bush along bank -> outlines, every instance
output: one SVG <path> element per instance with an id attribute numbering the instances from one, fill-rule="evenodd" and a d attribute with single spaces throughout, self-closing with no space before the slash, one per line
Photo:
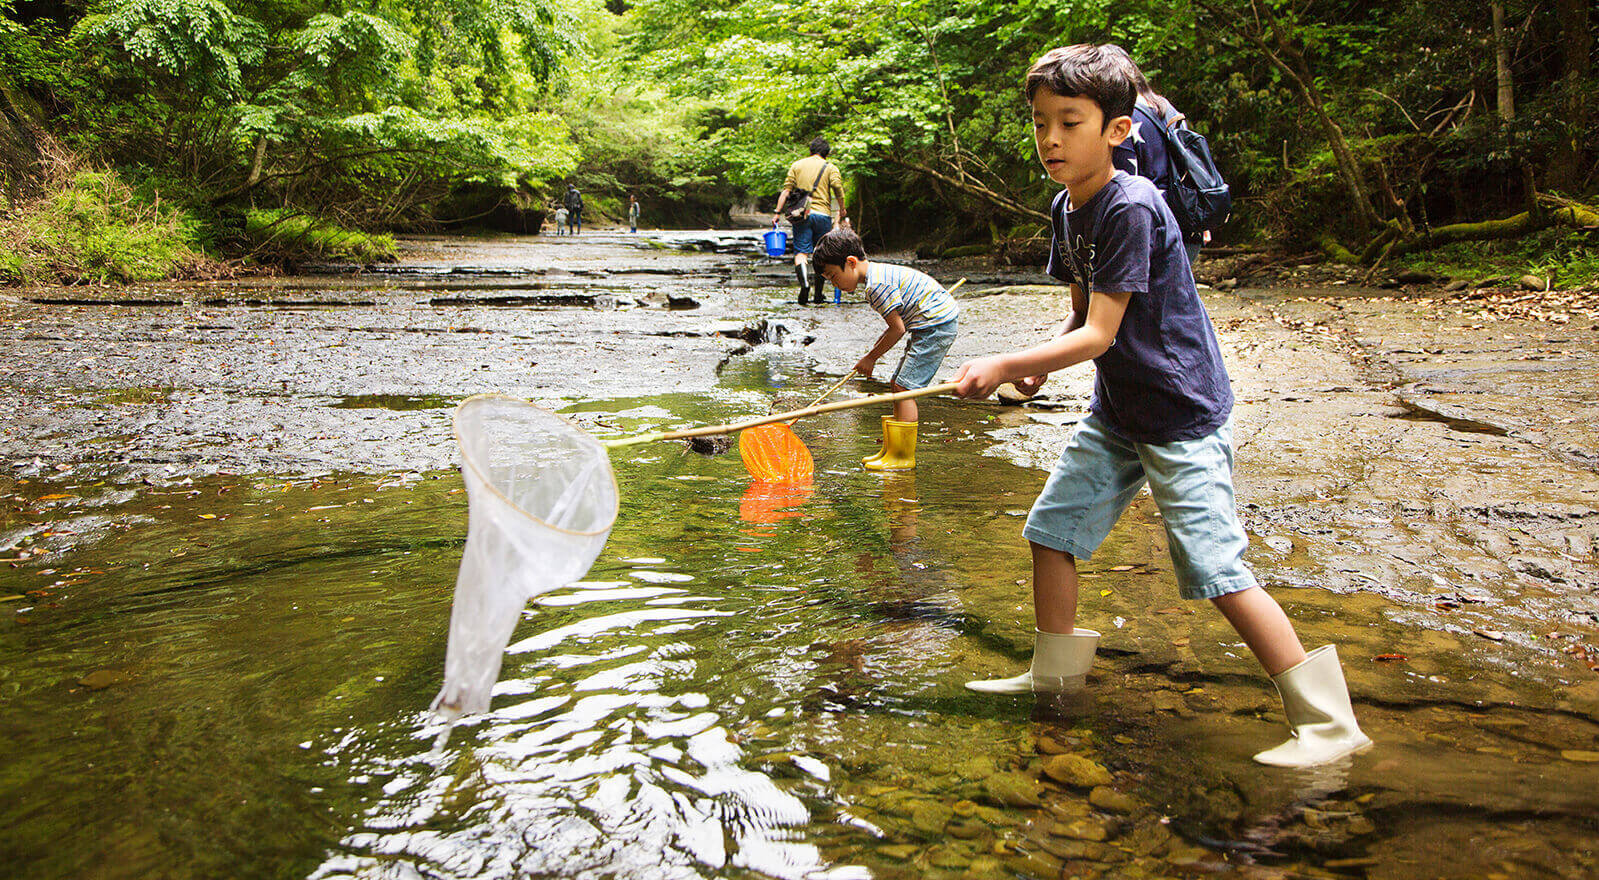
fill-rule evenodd
<path id="1" fill-rule="evenodd" d="M 0 280 L 14 284 L 67 283 L 127 283 L 216 273 L 219 264 L 200 247 L 200 226 L 186 210 L 139 197 L 116 173 L 109 171 L 78 171 L 44 184 L 40 195 L 5 205 L 0 214 Z"/>
<path id="2" fill-rule="evenodd" d="M 398 252 L 393 236 L 350 230 L 328 221 L 288 209 L 252 209 L 220 215 L 199 213 L 155 195 L 141 194 L 111 170 L 78 170 L 42 183 L 33 196 L 12 202 L 0 201 L 0 283 L 19 285 L 54 284 L 110 284 L 225 277 L 256 268 L 290 268 L 305 261 L 330 261 L 366 264 L 395 261 Z"/>

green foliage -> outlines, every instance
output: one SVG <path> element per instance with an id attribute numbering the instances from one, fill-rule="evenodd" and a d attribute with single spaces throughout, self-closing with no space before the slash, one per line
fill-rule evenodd
<path id="1" fill-rule="evenodd" d="M 266 30 L 260 23 L 237 14 L 219 0 L 123 0 L 109 5 L 105 11 L 85 17 L 74 30 L 72 38 L 84 44 L 119 48 L 129 64 L 156 77 L 171 79 L 167 91 L 196 100 L 237 95 L 243 87 L 246 69 L 262 60 L 265 54 Z"/>
<path id="2" fill-rule="evenodd" d="M 159 280 L 197 268 L 205 259 L 197 248 L 195 223 L 185 212 L 142 200 L 115 173 L 107 171 L 81 172 L 36 200 L 17 205 L 0 219 L 0 276 L 10 283 L 73 282 L 127 282 Z"/>
<path id="3" fill-rule="evenodd" d="M 1394 268 L 1411 268 L 1449 277 L 1476 280 L 1492 277 L 1517 277 L 1528 274 L 1550 279 L 1555 288 L 1599 287 L 1599 238 L 1592 233 L 1562 228 L 1549 228 L 1519 239 L 1481 242 L 1462 242 L 1404 257 Z"/>
<path id="4" fill-rule="evenodd" d="M 341 227 L 325 220 L 287 210 L 273 209 L 253 209 L 245 214 L 245 231 L 253 256 L 290 261 L 311 258 L 352 261 L 365 264 L 394 261 L 397 257 L 397 245 L 392 235 L 366 233 Z"/>

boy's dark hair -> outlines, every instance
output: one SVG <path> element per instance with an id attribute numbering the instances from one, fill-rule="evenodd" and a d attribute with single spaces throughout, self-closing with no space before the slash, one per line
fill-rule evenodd
<path id="1" fill-rule="evenodd" d="M 1099 106 L 1103 112 L 1102 131 L 1114 118 L 1131 115 L 1138 93 L 1138 86 L 1128 69 L 1138 70 L 1124 50 L 1114 45 L 1075 44 L 1050 50 L 1034 62 L 1025 77 L 1025 95 L 1030 104 L 1039 90 L 1044 88 L 1066 97 L 1085 97 Z"/>
<path id="2" fill-rule="evenodd" d="M 843 269 L 847 257 L 853 256 L 860 260 L 868 259 L 863 244 L 859 236 L 852 230 L 840 227 L 832 230 L 821 237 L 815 245 L 812 259 L 818 271 L 825 266 L 835 266 Z"/>
<path id="3" fill-rule="evenodd" d="M 811 154 L 827 158 L 830 153 L 830 146 L 828 142 L 825 138 L 818 136 L 811 141 L 809 145 L 809 150 Z"/>

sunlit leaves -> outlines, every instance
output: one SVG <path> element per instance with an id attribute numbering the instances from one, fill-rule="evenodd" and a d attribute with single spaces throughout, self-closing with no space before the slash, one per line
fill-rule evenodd
<path id="1" fill-rule="evenodd" d="M 82 19 L 74 35 L 87 42 L 105 44 L 124 53 L 135 62 L 181 81 L 186 89 L 199 90 L 202 94 L 237 95 L 242 88 L 248 67 L 260 61 L 265 54 L 266 31 L 258 22 L 237 14 L 219 0 L 121 0 L 104 12 Z"/>

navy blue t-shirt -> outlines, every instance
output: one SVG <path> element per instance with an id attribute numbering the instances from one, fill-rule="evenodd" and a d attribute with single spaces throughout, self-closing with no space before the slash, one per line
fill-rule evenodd
<path id="1" fill-rule="evenodd" d="M 1089 297 L 1100 292 L 1129 293 L 1129 302 L 1112 346 L 1095 360 L 1096 376 L 1090 410 L 1114 432 L 1134 442 L 1161 443 L 1205 437 L 1225 423 L 1235 402 L 1214 330 L 1196 289 L 1178 225 L 1157 188 L 1148 179 L 1119 172 L 1082 207 L 1067 211 L 1068 192 L 1062 192 L 1051 206 L 1053 237 L 1047 272 L 1060 281 L 1079 284 Z"/>

